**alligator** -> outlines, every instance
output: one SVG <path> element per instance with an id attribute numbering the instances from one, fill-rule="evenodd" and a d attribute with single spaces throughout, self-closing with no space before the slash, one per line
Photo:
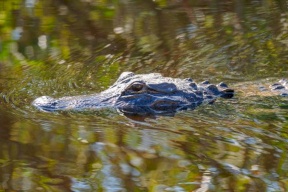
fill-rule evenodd
<path id="1" fill-rule="evenodd" d="M 55 99 L 48 96 L 43 96 L 36 99 L 31 103 L 39 110 L 47 112 L 64 111 L 90 111 L 109 107 L 118 109 L 121 112 L 127 115 L 174 115 L 177 111 L 190 109 L 194 109 L 204 103 L 213 104 L 218 97 L 229 99 L 234 96 L 234 90 L 230 88 L 224 83 L 222 82 L 216 85 L 206 81 L 199 83 L 194 82 L 191 78 L 183 79 L 178 78 L 164 77 L 160 73 L 140 74 L 135 74 L 132 72 L 124 72 L 113 85 L 106 90 L 97 94 L 65 97 Z M 274 95 L 288 96 L 288 80 L 284 79 L 269 86 L 269 81 L 250 82 L 235 84 L 235 87 L 246 96 L 276 96 Z"/>
<path id="2" fill-rule="evenodd" d="M 234 97 L 234 90 L 229 88 L 225 83 L 212 84 L 207 81 L 200 83 L 196 83 L 190 78 L 185 79 L 165 77 L 158 73 L 142 74 L 135 74 L 132 72 L 124 72 L 113 85 L 106 90 L 97 94 L 77 96 L 71 96 L 53 99 L 55 98 L 47 96 L 43 96 L 36 99 L 31 103 L 39 110 L 47 112 L 64 111 L 74 111 L 97 110 L 97 109 L 110 107 L 115 108 L 127 115 L 156 115 L 175 114 L 177 111 L 190 109 L 194 109 L 198 106 L 204 103 L 212 104 L 219 97 L 228 99 Z"/>

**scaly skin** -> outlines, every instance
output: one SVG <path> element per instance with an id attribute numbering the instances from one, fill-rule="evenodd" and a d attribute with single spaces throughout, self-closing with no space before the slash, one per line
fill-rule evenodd
<path id="1" fill-rule="evenodd" d="M 48 96 L 42 96 L 33 101 L 33 105 L 40 110 L 48 112 L 61 111 L 76 111 L 93 110 L 106 107 L 110 107 L 115 108 L 126 114 L 147 115 L 172 114 L 180 110 L 193 109 L 202 104 L 203 103 L 213 103 L 218 97 L 227 98 L 232 98 L 234 94 L 234 89 L 229 89 L 227 85 L 223 83 L 217 85 L 211 84 L 207 81 L 197 84 L 191 79 L 184 79 L 165 77 L 158 73 L 142 74 L 137 75 L 131 72 L 124 72 L 112 86 L 103 92 L 96 94 L 79 96 L 65 97 L 55 99 Z"/>

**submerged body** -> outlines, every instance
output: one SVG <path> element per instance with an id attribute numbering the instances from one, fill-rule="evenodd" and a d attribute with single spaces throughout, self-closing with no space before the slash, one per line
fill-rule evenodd
<path id="1" fill-rule="evenodd" d="M 244 82 L 238 83 L 233 85 L 234 88 L 238 90 L 239 93 L 244 93 L 240 95 L 242 96 L 244 100 L 246 96 L 247 97 L 256 96 L 265 97 L 284 96 L 288 96 L 288 80 L 286 79 L 282 79 L 279 81 L 275 83 L 272 84 L 270 83 L 276 81 L 272 79 L 263 79 L 261 80 L 256 81 Z"/>
<path id="2" fill-rule="evenodd" d="M 33 101 L 33 105 L 40 110 L 48 112 L 59 111 L 74 111 L 93 110 L 106 107 L 112 107 L 117 109 L 126 114 L 146 115 L 169 114 L 173 114 L 177 111 L 195 108 L 203 103 L 213 103 L 218 97 L 227 98 L 232 98 L 234 94 L 234 90 L 228 88 L 227 84 L 221 83 L 217 85 L 211 84 L 207 81 L 197 84 L 191 79 L 184 79 L 165 77 L 158 73 L 144 74 L 139 74 L 137 75 L 131 72 L 124 72 L 112 86 L 103 92 L 96 94 L 79 96 L 65 97 L 55 99 L 48 96 L 42 96 Z"/>

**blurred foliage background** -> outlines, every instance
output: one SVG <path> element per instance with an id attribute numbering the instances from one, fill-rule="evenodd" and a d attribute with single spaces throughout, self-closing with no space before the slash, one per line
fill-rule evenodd
<path id="1" fill-rule="evenodd" d="M 122 72 L 131 71 L 138 73 L 159 72 L 166 76 L 177 77 L 191 77 L 197 81 L 207 79 L 213 82 L 243 83 L 249 81 L 258 84 L 260 79 L 288 77 L 288 20 L 286 0 L 127 0 L 0 0 L 0 191 L 182 191 L 288 191 L 287 129 L 287 99 L 240 96 L 228 103 L 220 102 L 212 106 L 205 106 L 192 112 L 181 113 L 175 117 L 164 117 L 138 122 L 119 115 L 114 111 L 101 111 L 95 114 L 49 114 L 38 112 L 30 106 L 32 100 L 42 95 L 59 96 L 85 94 L 100 92 L 113 83 Z"/>

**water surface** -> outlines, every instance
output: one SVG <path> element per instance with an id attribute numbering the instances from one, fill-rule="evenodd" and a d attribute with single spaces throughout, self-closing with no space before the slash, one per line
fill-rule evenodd
<path id="1" fill-rule="evenodd" d="M 0 190 L 13 191 L 178 191 L 288 191 L 288 168 L 287 147 L 288 131 L 287 98 L 277 96 L 255 91 L 255 87 L 266 86 L 288 76 L 287 39 L 288 22 L 286 1 L 253 1 L 249 3 L 238 1 L 175 1 L 169 0 L 111 1 L 101 0 L 65 1 L 45 0 L 41 1 L 25 0 L 0 0 L 0 183 Z M 55 97 L 97 93 L 109 87 L 123 71 L 132 71 L 136 73 L 146 73 L 157 72 L 166 76 L 183 78 L 190 77 L 199 82 L 207 79 L 215 83 L 223 81 L 236 89 L 236 96 L 231 100 L 218 100 L 212 105 L 203 105 L 196 109 L 177 113 L 174 117 L 164 116 L 153 118 L 129 118 L 112 109 L 105 109 L 90 113 L 41 113 L 31 106 L 31 102 L 38 97 L 44 95 Z"/>

